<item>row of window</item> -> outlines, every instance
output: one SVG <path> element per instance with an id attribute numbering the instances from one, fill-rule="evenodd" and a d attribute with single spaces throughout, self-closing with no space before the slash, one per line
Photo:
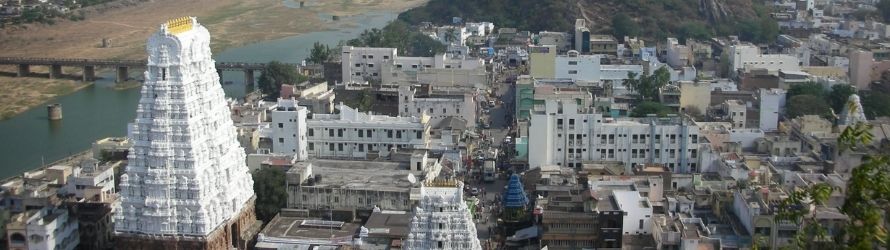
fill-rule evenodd
<path id="1" fill-rule="evenodd" d="M 395 138 L 399 139 L 403 138 L 403 134 L 407 137 L 409 133 L 414 133 L 415 139 L 422 139 L 423 135 L 423 130 L 401 130 L 383 129 L 382 132 L 386 134 L 386 138 L 392 138 L 395 134 Z M 345 128 L 340 128 L 336 129 L 332 128 L 324 128 L 324 130 L 328 131 L 328 137 L 336 137 L 341 138 L 350 136 Z M 374 129 L 352 129 L 355 131 L 358 138 L 374 138 Z M 307 136 L 311 137 L 315 136 L 315 129 L 307 129 Z M 281 123 L 279 123 L 279 127 L 281 127 Z"/>
<path id="2" fill-rule="evenodd" d="M 400 149 L 404 149 L 409 148 L 409 145 L 403 144 L 367 144 L 359 143 L 355 144 L 343 143 L 324 143 L 328 145 L 328 150 L 334 152 L 341 152 L 346 151 L 352 144 L 352 150 L 356 150 L 359 152 L 365 152 L 366 147 L 368 151 L 373 151 L 378 150 L 385 145 L 388 151 L 394 148 Z M 315 143 L 310 141 L 307 145 L 307 149 L 310 151 L 315 151 Z"/>

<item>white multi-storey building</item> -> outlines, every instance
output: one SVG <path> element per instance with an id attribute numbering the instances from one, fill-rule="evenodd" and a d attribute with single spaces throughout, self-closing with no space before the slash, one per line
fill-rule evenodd
<path id="1" fill-rule="evenodd" d="M 667 56 L 667 62 L 671 67 L 678 68 L 688 66 L 690 61 L 689 58 L 691 54 L 690 48 L 685 45 L 681 45 L 676 38 L 667 38 L 667 50 L 666 48 Z"/>
<path id="2" fill-rule="evenodd" d="M 87 160 L 82 163 L 80 167 L 74 168 L 72 174 L 69 178 L 65 188 L 67 193 L 74 194 L 77 199 L 86 199 L 96 201 L 104 201 L 112 195 L 116 193 L 115 191 L 114 170 L 113 165 L 105 164 L 100 164 L 95 160 Z"/>
<path id="3" fill-rule="evenodd" d="M 307 119 L 307 113 L 306 109 L 297 105 L 295 101 L 287 99 L 279 99 L 278 104 L 272 110 L 270 115 L 271 121 L 268 125 L 262 126 L 259 132 L 261 138 L 268 138 L 271 142 L 270 153 L 279 154 L 294 155 L 294 161 L 301 161 L 311 157 L 320 158 L 366 158 L 370 152 L 387 156 L 392 149 L 420 149 L 429 147 L 430 139 L 430 126 L 429 117 L 423 115 L 416 117 L 395 117 L 365 113 L 344 105 L 338 105 L 339 114 L 314 114 L 311 119 Z"/>
<path id="4" fill-rule="evenodd" d="M 479 59 L 469 59 L 451 58 L 443 54 L 439 54 L 432 57 L 411 57 L 397 56 L 397 48 L 380 48 L 364 47 L 342 46 L 341 58 L 342 82 L 346 84 L 362 84 L 369 81 L 383 81 L 383 74 L 390 74 L 402 72 L 417 72 L 426 69 L 459 69 L 472 70 L 480 67 L 484 67 L 484 62 Z M 384 69 L 384 63 L 391 67 Z"/>
<path id="5" fill-rule="evenodd" d="M 529 166 L 556 165 L 574 167 L 580 167 L 583 161 L 618 161 L 624 163 L 626 172 L 630 173 L 634 165 L 653 163 L 663 164 L 676 173 L 699 172 L 702 167 L 700 161 L 700 145 L 704 144 L 704 140 L 699 140 L 698 127 L 691 123 L 677 117 L 661 119 L 659 118 L 618 120 L 603 117 L 599 114 L 592 113 L 588 108 L 579 106 L 575 100 L 559 100 L 547 99 L 543 105 L 537 104 L 532 112 L 529 131 Z"/>
<path id="6" fill-rule="evenodd" d="M 779 117 L 784 109 L 786 101 L 786 91 L 779 89 L 760 89 L 759 93 L 760 105 L 760 124 L 759 128 L 764 131 L 776 131 L 778 128 Z"/>
<path id="7" fill-rule="evenodd" d="M 406 250 L 448 249 L 459 250 L 482 250 L 473 219 L 463 198 L 463 183 L 453 181 L 434 181 L 420 187 L 420 201 L 415 210 L 414 216 L 409 227 L 409 232 L 404 244 Z"/>
<path id="8" fill-rule="evenodd" d="M 653 214 L 653 209 L 648 197 L 641 196 L 639 191 L 617 190 L 613 190 L 613 196 L 619 209 L 625 213 L 622 230 L 625 235 L 647 235 L 652 233 L 652 225 L 651 218 Z"/>
<path id="9" fill-rule="evenodd" d="M 639 75 L 643 73 L 643 65 L 605 65 L 601 63 L 604 55 L 582 55 L 577 51 L 570 51 L 565 55 L 555 56 L 554 74 L 553 78 L 568 79 L 579 81 L 591 82 L 618 83 L 626 79 L 629 72 Z"/>
<path id="10" fill-rule="evenodd" d="M 233 239 L 240 240 L 240 232 L 227 233 L 229 224 L 238 223 L 237 229 L 245 230 L 250 226 L 232 221 L 249 217 L 241 222 L 253 220 L 253 182 L 245 164 L 245 152 L 236 139 L 236 132 L 211 54 L 209 32 L 192 17 L 170 20 L 147 40 L 148 61 L 135 121 L 129 125 L 128 136 L 134 143 L 128 154 L 128 165 L 121 179 L 121 204 L 115 215 L 115 229 L 119 235 L 117 247 L 122 248 L 135 245 L 159 247 L 167 242 L 173 245 L 185 241 L 195 241 L 199 244 L 221 244 L 229 247 Z"/>
<path id="11" fill-rule="evenodd" d="M 29 211 L 12 216 L 6 226 L 6 231 L 9 249 L 18 250 L 18 249 L 41 250 L 68 250 L 75 249 L 80 243 L 78 223 L 76 218 L 72 216 L 66 209 L 47 207 L 42 209 Z"/>
<path id="12" fill-rule="evenodd" d="M 757 46 L 741 44 L 740 45 L 731 45 L 728 52 L 731 59 L 730 62 L 730 68 L 734 74 L 739 70 L 743 70 L 747 71 L 751 69 L 765 69 L 771 72 L 781 71 L 792 72 L 800 71 L 800 62 L 797 56 L 785 54 L 762 54 Z"/>

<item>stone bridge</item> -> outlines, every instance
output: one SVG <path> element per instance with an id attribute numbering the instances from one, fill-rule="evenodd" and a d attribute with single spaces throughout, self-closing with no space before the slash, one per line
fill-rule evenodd
<path id="1" fill-rule="evenodd" d="M 95 70 L 97 67 L 104 68 L 111 68 L 116 70 L 116 82 L 121 82 L 129 79 L 129 68 L 143 68 L 147 65 L 145 60 L 115 60 L 93 59 L 69 58 L 35 58 L 13 57 L 0 57 L 0 65 L 17 65 L 17 76 L 22 77 L 30 75 L 30 66 L 48 66 L 49 78 L 54 79 L 62 76 L 62 67 L 77 67 L 82 68 L 82 81 L 91 81 L 95 80 Z M 254 75 L 255 71 L 261 70 L 265 67 L 265 63 L 225 62 L 217 62 L 216 67 L 222 83 L 222 71 L 243 71 L 245 78 L 245 84 L 254 85 Z M 296 63 L 290 65 L 297 67 Z"/>

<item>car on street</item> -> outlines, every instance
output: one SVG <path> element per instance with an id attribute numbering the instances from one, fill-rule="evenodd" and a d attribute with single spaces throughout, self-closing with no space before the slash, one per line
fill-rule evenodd
<path id="1" fill-rule="evenodd" d="M 504 143 L 508 144 L 512 143 L 512 137 L 510 136 L 506 136 L 504 140 Z"/>
<path id="2" fill-rule="evenodd" d="M 470 194 L 473 196 L 477 196 L 479 194 L 480 190 L 478 188 L 474 187 L 470 189 Z"/>

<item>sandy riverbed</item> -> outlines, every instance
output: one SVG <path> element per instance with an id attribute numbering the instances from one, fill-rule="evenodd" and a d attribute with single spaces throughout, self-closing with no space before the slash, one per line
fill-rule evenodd
<path id="1" fill-rule="evenodd" d="M 138 3 L 88 12 L 85 21 L 61 21 L 54 25 L 37 24 L 0 30 L 0 56 L 11 57 L 46 57 L 112 59 L 144 59 L 145 39 L 168 19 L 184 16 L 196 16 L 200 22 L 208 28 L 213 36 L 211 46 L 215 52 L 232 47 L 291 36 L 314 31 L 333 29 L 340 25 L 353 25 L 342 21 L 335 22 L 327 19 L 328 15 L 349 16 L 374 11 L 392 11 L 399 12 L 424 4 L 426 0 L 306 0 L 303 8 L 290 8 L 280 0 L 157 0 L 142 2 L 135 0 L 123 0 Z M 87 85 L 71 80 L 54 80 L 43 78 L 19 78 L 0 75 L 0 120 L 10 117 L 47 102 L 57 96 L 68 94 Z M 111 47 L 105 48 L 100 47 L 103 38 L 111 39 Z M 15 72 L 13 67 L 3 66 L 0 71 Z M 301 0 L 293 0 L 291 6 L 298 6 Z"/>

